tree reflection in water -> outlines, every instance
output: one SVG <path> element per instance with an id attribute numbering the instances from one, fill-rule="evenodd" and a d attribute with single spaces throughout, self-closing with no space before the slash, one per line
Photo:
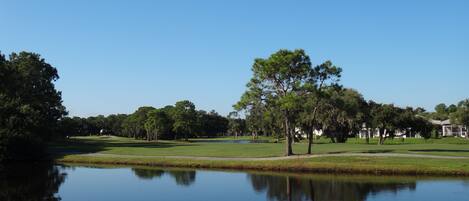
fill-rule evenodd
<path id="1" fill-rule="evenodd" d="M 20 164 L 8 164 L 0 167 L 0 201 L 57 201 L 61 199 L 56 194 L 61 184 L 65 181 L 66 175 L 62 170 L 62 167 L 55 166 L 51 163 L 24 163 Z"/>
<path id="2" fill-rule="evenodd" d="M 144 169 L 132 168 L 132 170 L 137 177 L 143 179 L 155 179 L 167 174 L 172 177 L 175 181 L 177 185 L 184 186 L 189 186 L 195 182 L 196 176 L 196 171 L 194 170 L 168 170 L 168 171 L 157 169 Z"/>
<path id="3" fill-rule="evenodd" d="M 339 177 L 326 177 L 322 176 L 307 178 L 288 176 L 277 176 L 253 174 L 248 174 L 248 177 L 255 191 L 260 192 L 266 192 L 266 196 L 270 200 L 286 201 L 295 200 L 327 201 L 332 200 L 355 201 L 364 201 L 371 194 L 376 194 L 383 191 L 394 192 L 406 189 L 415 190 L 416 186 L 416 181 L 385 181 L 360 179 L 354 178 L 342 179 Z"/>
<path id="4" fill-rule="evenodd" d="M 134 173 L 138 178 L 146 180 L 150 180 L 161 177 L 163 174 L 164 176 L 165 171 L 161 170 L 149 169 L 138 169 L 132 168 L 132 170 Z"/>
<path id="5" fill-rule="evenodd" d="M 327 201 L 332 200 L 355 201 L 362 201 L 366 200 L 368 196 L 384 192 L 396 192 L 407 189 L 410 190 L 415 190 L 416 186 L 416 181 L 412 179 L 397 179 L 381 177 L 351 176 L 316 175 L 286 176 L 255 174 L 247 174 L 248 180 L 256 192 L 266 192 L 267 199 L 279 201 L 302 200 Z M 173 178 L 177 185 L 185 186 L 189 186 L 195 182 L 196 174 L 196 170 L 177 170 L 171 169 L 167 170 L 157 169 L 141 169 L 133 168 L 134 175 L 142 179 L 156 179 L 161 177 L 167 175 Z"/>

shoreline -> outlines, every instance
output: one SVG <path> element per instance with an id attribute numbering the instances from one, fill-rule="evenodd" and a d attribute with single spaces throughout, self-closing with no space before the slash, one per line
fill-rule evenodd
<path id="1" fill-rule="evenodd" d="M 228 160 L 219 159 L 215 160 L 199 159 L 188 157 L 177 158 L 163 157 L 154 157 L 136 156 L 130 157 L 123 155 L 104 155 L 99 156 L 93 155 L 80 154 L 76 155 L 68 155 L 54 159 L 55 163 L 68 163 L 106 165 L 117 165 L 138 166 L 159 167 L 208 169 L 250 171 L 269 171 L 274 172 L 336 174 L 361 175 L 373 175 L 377 176 L 381 175 L 394 176 L 434 176 L 469 177 L 469 159 L 463 159 L 459 160 L 455 159 L 421 158 L 401 156 L 397 157 L 379 156 L 324 156 L 312 158 L 304 158 L 273 160 L 238 160 L 231 158 Z M 459 166 L 438 167 L 436 164 L 447 162 L 449 160 L 454 163 L 460 163 Z M 407 162 L 405 163 L 392 162 L 395 160 Z M 379 161 L 390 161 L 383 164 Z"/>

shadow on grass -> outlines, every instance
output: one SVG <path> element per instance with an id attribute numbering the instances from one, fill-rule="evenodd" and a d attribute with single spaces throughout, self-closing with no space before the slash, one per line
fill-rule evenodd
<path id="1" fill-rule="evenodd" d="M 410 150 L 408 151 L 417 152 L 450 152 L 465 153 L 469 153 L 469 150 L 462 150 L 446 149 L 419 149 L 415 150 Z"/>
<path id="2" fill-rule="evenodd" d="M 48 149 L 49 154 L 54 158 L 59 158 L 67 155 L 74 154 L 90 154 L 105 151 L 111 150 L 111 148 L 119 147 L 126 148 L 124 147 L 133 148 L 156 148 L 161 149 L 173 147 L 184 146 L 199 146 L 198 144 L 170 142 L 126 142 L 106 141 L 102 141 L 90 140 L 82 139 L 78 140 L 70 139 L 72 140 L 67 140 L 50 143 Z"/>
<path id="3" fill-rule="evenodd" d="M 386 149 L 387 150 L 367 150 L 360 153 L 389 153 L 394 152 L 394 150 L 390 150 Z"/>
<path id="4" fill-rule="evenodd" d="M 348 153 L 345 151 L 334 151 L 330 152 L 327 152 L 327 154 L 337 154 Z"/>

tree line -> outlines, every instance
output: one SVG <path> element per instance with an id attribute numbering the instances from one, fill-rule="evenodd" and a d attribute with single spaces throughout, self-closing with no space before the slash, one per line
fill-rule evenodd
<path id="1" fill-rule="evenodd" d="M 175 105 L 169 105 L 162 108 L 156 108 L 149 106 L 139 107 L 136 111 L 131 114 L 114 114 L 107 116 L 100 115 L 86 118 L 76 117 L 66 117 L 61 120 L 64 135 L 80 135 L 105 134 L 140 139 L 144 139 L 150 141 L 156 141 L 159 139 L 183 139 L 187 140 L 191 137 L 213 137 L 223 135 L 227 133 L 230 120 L 214 111 L 207 112 L 203 110 L 196 110 L 195 105 L 191 102 L 187 100 L 175 102 Z"/>

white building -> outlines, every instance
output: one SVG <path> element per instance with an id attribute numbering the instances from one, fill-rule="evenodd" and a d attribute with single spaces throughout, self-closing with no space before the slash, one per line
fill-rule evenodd
<path id="1" fill-rule="evenodd" d="M 450 119 L 442 121 L 438 120 L 430 120 L 431 123 L 435 125 L 440 125 L 442 129 L 442 136 L 445 137 L 467 137 L 468 133 L 466 126 L 451 124 Z"/>

